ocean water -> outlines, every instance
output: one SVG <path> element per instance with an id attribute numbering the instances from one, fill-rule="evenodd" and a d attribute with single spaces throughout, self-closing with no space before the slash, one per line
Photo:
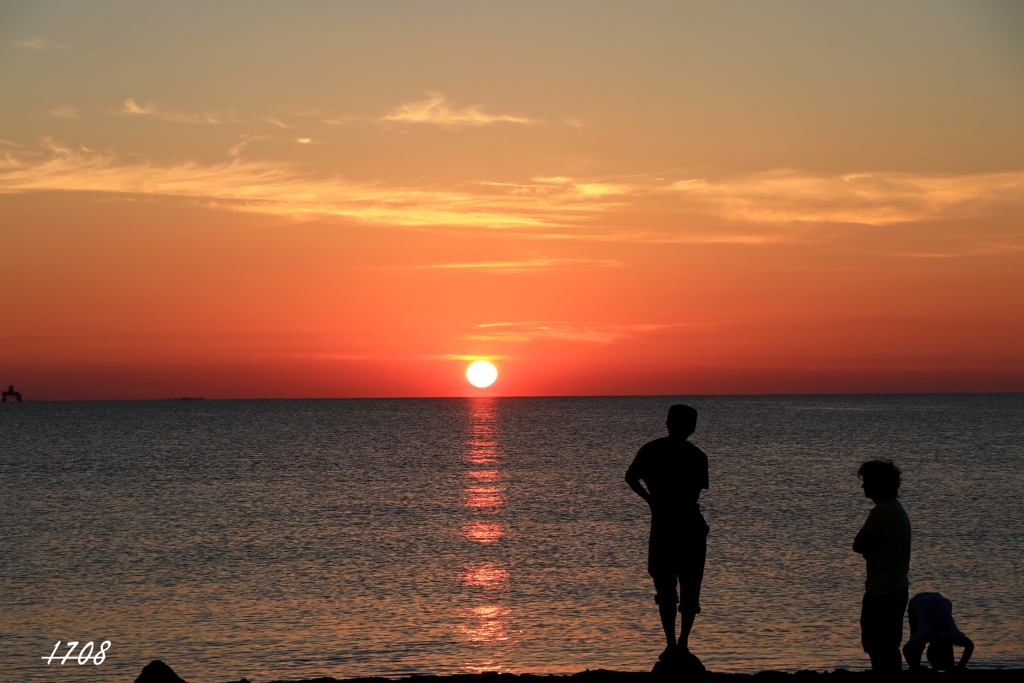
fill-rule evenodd
<path id="1" fill-rule="evenodd" d="M 668 405 L 685 401 L 701 411 L 694 440 L 709 456 L 711 488 L 700 499 L 711 530 L 702 599 L 690 646 L 712 671 L 866 668 L 857 626 L 865 563 L 849 547 L 870 506 L 854 473 L 863 460 L 890 456 L 906 472 L 901 497 L 914 525 L 911 592 L 939 590 L 953 601 L 957 624 L 977 645 L 972 667 L 1024 667 L 1024 395 L 687 397 L 41 403 L 0 404 L 0 679 L 14 681 L 131 681 L 151 659 L 162 659 L 192 683 L 313 677 L 389 676 L 493 670 L 558 674 L 589 669 L 649 670 L 663 646 L 651 581 L 646 572 L 647 506 L 624 484 L 623 473 L 640 445 L 661 435 Z M 59 662 L 71 641 L 110 641 L 103 664 Z M 59 639 L 58 660 L 45 662 Z"/>

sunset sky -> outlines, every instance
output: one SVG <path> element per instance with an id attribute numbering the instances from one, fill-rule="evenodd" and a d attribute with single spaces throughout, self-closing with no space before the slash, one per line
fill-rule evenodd
<path id="1" fill-rule="evenodd" d="M 35 399 L 756 393 L 1024 391 L 1024 2 L 522 2 L 2 3 L 0 12 L 0 381 Z M 474 359 L 491 359 L 500 376 L 486 391 L 469 386 L 464 371 Z"/>

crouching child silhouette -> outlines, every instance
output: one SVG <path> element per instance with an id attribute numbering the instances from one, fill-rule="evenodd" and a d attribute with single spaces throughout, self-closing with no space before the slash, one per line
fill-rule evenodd
<path id="1" fill-rule="evenodd" d="M 630 487 L 649 504 L 652 513 L 647 570 L 654 581 L 659 612 L 667 643 L 656 667 L 695 671 L 705 670 L 698 658 L 689 652 L 688 639 L 695 617 L 701 611 L 699 600 L 705 563 L 708 528 L 698 506 L 699 493 L 709 487 L 707 455 L 686 439 L 695 431 L 697 411 L 686 405 L 672 405 L 669 410 L 666 424 L 669 435 L 646 444 L 640 449 L 626 473 L 625 478 Z M 675 617 L 677 601 L 682 621 L 678 642 L 675 634 Z"/>
<path id="2" fill-rule="evenodd" d="M 860 619 L 863 649 L 869 655 L 873 671 L 880 673 L 899 673 L 903 667 L 899 647 L 902 639 L 903 619 L 907 604 L 909 583 L 908 578 L 911 549 L 911 526 L 908 516 L 896 498 L 901 480 L 901 471 L 889 460 L 864 462 L 857 472 L 863 483 L 864 495 L 876 503 L 855 539 L 852 550 L 863 555 L 867 565 L 867 575 Z"/>
<path id="3" fill-rule="evenodd" d="M 963 671 L 974 650 L 974 643 L 957 628 L 952 616 L 952 602 L 938 593 L 919 593 L 910 600 L 908 612 L 911 636 L 902 649 L 910 670 L 918 670 L 922 653 L 927 643 L 927 659 L 934 669 L 949 672 L 954 671 L 954 645 L 965 648 L 960 661 L 955 668 Z"/>

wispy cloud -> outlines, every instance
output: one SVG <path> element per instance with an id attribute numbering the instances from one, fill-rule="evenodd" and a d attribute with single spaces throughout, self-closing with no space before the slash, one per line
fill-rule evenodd
<path id="1" fill-rule="evenodd" d="M 623 230 L 597 225 L 591 226 L 574 226 L 572 231 L 547 230 L 531 233 L 534 237 L 555 241 L 573 241 L 660 244 L 742 244 L 755 245 L 788 242 L 806 242 L 808 238 L 804 233 L 777 226 L 768 231 L 762 226 L 732 226 L 715 230 L 668 229 L 659 231 L 651 230 Z"/>
<path id="2" fill-rule="evenodd" d="M 60 118 L 73 119 L 78 118 L 78 111 L 76 107 L 72 105 L 61 105 L 50 110 L 49 113 L 53 116 Z"/>
<path id="3" fill-rule="evenodd" d="M 506 360 L 510 356 L 501 355 L 459 354 L 450 353 L 446 354 L 427 354 L 416 356 L 417 359 L 432 360 L 452 360 L 465 361 L 488 360 Z"/>
<path id="4" fill-rule="evenodd" d="M 279 119 L 275 117 L 267 117 L 259 119 L 267 123 L 269 123 L 282 129 L 294 129 L 295 126 L 284 122 Z"/>
<path id="5" fill-rule="evenodd" d="M 576 179 L 565 177 L 536 177 L 532 180 L 542 186 L 556 186 L 560 188 L 570 188 L 581 196 L 590 197 L 602 197 L 628 194 L 635 189 L 640 189 L 633 185 L 620 183 Z"/>
<path id="6" fill-rule="evenodd" d="M 523 272 L 576 266 L 619 267 L 624 265 L 621 261 L 583 258 L 535 258 L 531 259 L 502 261 L 491 261 L 441 264 L 422 266 L 420 268 L 433 269 L 470 270 L 501 272 Z"/>
<path id="7" fill-rule="evenodd" d="M 439 226 L 514 229 L 542 239 L 589 241 L 754 244 L 809 239 L 814 231 L 803 228 L 812 222 L 880 225 L 990 214 L 1024 206 L 1024 171 L 953 176 L 878 173 L 837 176 L 821 176 L 783 171 L 716 180 L 667 178 L 576 178 L 545 175 L 521 182 L 470 182 L 445 186 L 354 181 L 317 175 L 294 163 L 240 158 L 247 145 L 272 135 L 245 136 L 228 151 L 234 159 L 221 163 L 138 163 L 139 156 L 79 150 L 44 137 L 40 149 L 0 142 L 0 192 L 71 191 L 188 197 L 226 209 L 297 217 L 334 216 L 371 223 L 404 226 Z M 509 271 L 569 267 L 573 259 L 535 258 L 440 264 L 433 268 Z M 158 108 L 128 100 L 124 106 L 139 116 L 162 116 Z M 281 137 L 293 144 L 317 144 L 312 138 Z M 589 265 L 612 266 L 614 261 L 591 261 Z M 650 223 L 637 217 L 654 217 Z"/>
<path id="8" fill-rule="evenodd" d="M 942 251 L 895 252 L 889 251 L 861 251 L 864 253 L 891 258 L 938 259 L 947 259 L 984 256 L 997 256 L 1024 252 L 1024 243 L 1014 243 L 1013 242 L 985 242 L 972 247 Z"/>
<path id="9" fill-rule="evenodd" d="M 264 135 L 247 135 L 242 137 L 242 141 L 228 149 L 229 153 L 232 157 L 236 157 L 240 156 L 245 147 L 257 140 L 272 139 L 272 136 Z"/>
<path id="10" fill-rule="evenodd" d="M 701 179 L 680 180 L 671 184 L 669 190 L 730 220 L 757 223 L 780 223 L 805 222 L 881 225 L 980 214 L 999 204 L 1024 202 L 1024 172 L 1013 172 L 965 175 L 932 175 L 897 173 L 862 173 L 837 176 L 817 176 L 784 169 L 771 172 L 716 181 Z"/>
<path id="11" fill-rule="evenodd" d="M 353 116 L 341 116 L 343 117 L 325 118 L 321 119 L 322 123 L 333 126 L 342 126 L 349 125 L 358 120 L 358 118 Z"/>
<path id="12" fill-rule="evenodd" d="M 430 91 L 427 99 L 401 105 L 380 119 L 387 122 L 430 124 L 448 128 L 475 127 L 504 123 L 528 125 L 536 122 L 530 118 L 500 114 L 490 114 L 483 111 L 480 105 L 469 106 L 461 109 L 453 106 L 441 92 Z"/>
<path id="13" fill-rule="evenodd" d="M 135 116 L 150 116 L 162 121 L 198 124 L 221 124 L 223 119 L 213 113 L 191 114 L 159 108 L 151 102 L 141 105 L 136 102 L 134 98 L 129 98 L 124 102 L 121 114 Z"/>
<path id="14" fill-rule="evenodd" d="M 157 113 L 155 106 L 151 103 L 143 107 L 138 105 L 133 98 L 125 100 L 122 113 L 136 115 L 153 115 Z"/>
<path id="15" fill-rule="evenodd" d="M 372 223 L 406 226 L 473 226 L 487 228 L 545 228 L 576 223 L 605 209 L 600 198 L 589 199 L 571 191 L 541 196 L 524 195 L 505 186 L 479 185 L 451 188 L 389 186 L 382 183 L 356 183 L 337 178 L 315 178 L 289 163 L 235 159 L 227 163 L 211 164 L 188 162 L 168 165 L 127 163 L 115 154 L 75 150 L 50 138 L 42 139 L 42 152 L 8 151 L 0 159 L 0 192 L 65 191 L 155 195 L 196 198 L 227 209 L 297 217 L 334 216 Z M 242 146 L 252 141 L 250 137 L 232 149 L 238 155 Z"/>
<path id="16" fill-rule="evenodd" d="M 12 45 L 18 49 L 41 51 L 46 50 L 66 50 L 71 49 L 70 46 L 50 41 L 44 38 L 35 37 L 37 38 L 31 38 L 13 41 Z"/>
<path id="17" fill-rule="evenodd" d="M 717 325 L 721 323 L 623 324 L 607 324 L 580 322 L 530 321 L 532 322 L 502 322 L 481 324 L 476 327 L 483 331 L 468 336 L 472 341 L 525 342 L 537 338 L 552 338 L 562 340 L 606 344 L 630 336 L 651 333 L 673 328 Z"/>

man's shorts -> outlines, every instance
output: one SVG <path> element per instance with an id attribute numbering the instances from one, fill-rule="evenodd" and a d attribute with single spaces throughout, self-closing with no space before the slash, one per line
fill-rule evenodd
<path id="1" fill-rule="evenodd" d="M 893 593 L 885 594 L 865 593 L 862 604 L 862 612 L 860 620 L 862 633 L 862 644 L 865 652 L 869 652 L 898 648 L 902 640 L 903 620 L 908 600 L 908 588 Z"/>
<path id="2" fill-rule="evenodd" d="M 655 601 L 660 605 L 675 605 L 678 601 L 680 613 L 700 613 L 699 599 L 706 557 L 707 539 L 706 533 L 694 534 L 681 538 L 661 539 L 652 531 L 649 549 L 648 571 L 654 580 L 656 592 Z M 676 592 L 677 580 L 681 591 Z"/>

